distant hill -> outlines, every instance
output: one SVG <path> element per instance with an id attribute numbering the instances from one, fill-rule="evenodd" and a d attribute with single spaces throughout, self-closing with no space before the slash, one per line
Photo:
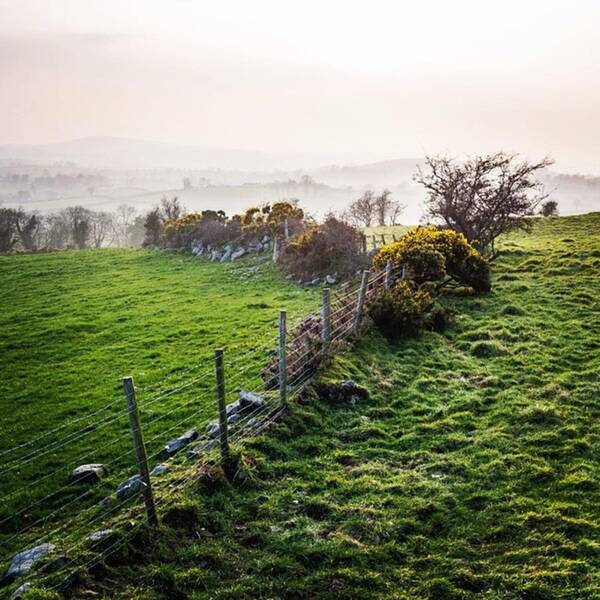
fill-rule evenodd
<path id="1" fill-rule="evenodd" d="M 47 144 L 10 144 L 0 145 L 0 164 L 10 162 L 14 164 L 30 161 L 38 164 L 75 163 L 80 167 L 110 169 L 155 169 L 173 168 L 198 170 L 213 169 L 259 171 L 306 169 L 336 162 L 346 163 L 350 162 L 348 156 L 325 153 L 304 153 L 300 152 L 270 153 L 254 150 L 228 149 L 124 138 L 98 136 Z"/>

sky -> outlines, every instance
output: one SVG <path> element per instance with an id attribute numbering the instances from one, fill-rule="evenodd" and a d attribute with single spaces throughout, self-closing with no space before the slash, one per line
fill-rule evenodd
<path id="1" fill-rule="evenodd" d="M 553 156 L 558 171 L 600 173 L 600 0 L 505 0 L 501 2 L 461 0 L 362 1 L 162 0 L 0 0 L 0 143 L 49 143 L 90 136 L 119 136 L 213 147 L 282 152 L 338 153 L 356 161 L 411 157 L 444 153 L 458 157 L 500 150 L 517 152 L 531 159 Z"/>

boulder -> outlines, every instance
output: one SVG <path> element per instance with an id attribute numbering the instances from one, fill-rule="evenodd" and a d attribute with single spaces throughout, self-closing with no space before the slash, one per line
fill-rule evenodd
<path id="1" fill-rule="evenodd" d="M 220 429 L 219 424 L 215 422 L 210 422 L 207 426 L 205 430 L 207 437 L 211 438 L 215 438 L 219 435 L 220 431 Z"/>
<path id="2" fill-rule="evenodd" d="M 106 467 L 102 464 L 96 463 L 86 464 L 76 467 L 71 474 L 71 482 L 92 483 L 97 483 L 100 479 L 108 474 Z"/>
<path id="3" fill-rule="evenodd" d="M 49 543 L 45 543 L 28 550 L 26 550 L 16 554 L 13 558 L 5 577 L 10 581 L 29 572 L 35 564 L 37 562 L 52 552 L 55 548 L 55 546 Z"/>
<path id="4" fill-rule="evenodd" d="M 368 399 L 369 394 L 367 389 L 358 385 L 352 380 L 344 380 L 337 383 L 334 382 L 330 383 L 320 382 L 315 384 L 315 388 L 320 398 L 331 403 L 341 403 L 348 402 L 353 405 L 358 401 Z"/>
<path id="5" fill-rule="evenodd" d="M 320 283 L 321 279 L 319 278 L 314 278 L 310 283 L 310 285 L 318 285 Z"/>
<path id="6" fill-rule="evenodd" d="M 244 428 L 247 429 L 251 430 L 259 427 L 260 423 L 257 418 L 251 418 L 244 424 Z"/>
<path id="7" fill-rule="evenodd" d="M 266 406 L 266 400 L 262 395 L 255 392 L 247 391 L 244 390 L 240 392 L 238 400 L 239 405 L 242 410 L 246 410 L 247 413 L 249 409 L 257 409 Z"/>
<path id="8" fill-rule="evenodd" d="M 171 470 L 170 469 L 167 465 L 160 463 L 155 466 L 150 472 L 151 477 L 152 476 L 159 476 L 167 473 Z"/>
<path id="9" fill-rule="evenodd" d="M 247 252 L 245 248 L 239 248 L 238 250 L 234 251 L 231 255 L 231 261 L 233 261 L 244 256 Z"/>
<path id="10" fill-rule="evenodd" d="M 198 432 L 194 430 L 189 430 L 177 438 L 169 441 L 165 445 L 165 449 L 168 454 L 172 455 L 184 448 L 190 443 L 198 438 Z"/>
<path id="11" fill-rule="evenodd" d="M 227 416 L 237 413 L 240 408 L 240 404 L 239 401 L 237 401 L 226 405 L 226 412 Z"/>
<path id="12" fill-rule="evenodd" d="M 140 475 L 134 475 L 120 484 L 118 486 L 116 491 L 117 499 L 122 500 L 132 497 L 140 493 L 143 487 L 143 483 Z"/>
<path id="13" fill-rule="evenodd" d="M 232 247 L 228 245 L 225 249 L 223 253 L 220 258 L 220 262 L 224 262 L 228 261 L 231 257 L 233 252 Z"/>

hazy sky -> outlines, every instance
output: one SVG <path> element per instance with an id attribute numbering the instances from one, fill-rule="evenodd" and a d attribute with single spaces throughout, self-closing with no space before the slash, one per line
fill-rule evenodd
<path id="1" fill-rule="evenodd" d="M 84 136 L 109 135 L 223 147 L 279 151 L 346 153 L 358 159 L 413 157 L 442 151 L 460 155 L 503 149 L 538 158 L 547 153 L 557 159 L 557 168 L 568 171 L 600 172 L 600 0 L 509 0 L 371 1 L 147 0 L 0 0 L 0 143 L 34 143 L 60 141 Z"/>

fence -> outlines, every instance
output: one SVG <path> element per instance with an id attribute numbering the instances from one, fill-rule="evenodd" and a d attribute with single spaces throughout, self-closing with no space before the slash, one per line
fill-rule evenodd
<path id="1" fill-rule="evenodd" d="M 280 311 L 278 336 L 231 360 L 223 348 L 215 351 L 214 364 L 189 368 L 179 373 L 177 386 L 168 381 L 159 389 L 136 388 L 131 377 L 122 379 L 123 396 L 85 415 L 79 416 L 22 444 L 0 451 L 0 478 L 21 476 L 30 467 L 34 473 L 25 484 L 0 499 L 11 511 L 0 520 L 5 557 L 0 560 L 8 563 L 12 553 L 50 543 L 54 552 L 66 557 L 82 556 L 88 559 L 77 567 L 90 567 L 135 535 L 135 528 L 111 542 L 114 526 L 124 519 L 141 521 L 144 516 L 151 525 L 157 524 L 162 510 L 172 502 L 182 488 L 212 467 L 227 464 L 233 454 L 239 451 L 246 440 L 259 434 L 282 415 L 288 403 L 299 394 L 337 343 L 358 333 L 368 300 L 400 275 L 388 264 L 386 270 L 376 273 L 362 272 L 359 284 L 347 283 L 334 290 L 323 288 L 321 310 L 290 324 L 285 311 Z M 77 453 L 77 465 L 66 466 L 60 452 L 68 446 L 90 450 L 83 458 Z M 58 465 L 47 473 L 35 475 L 35 464 L 44 455 L 56 457 Z M 121 481 L 115 494 L 106 495 L 108 482 Z M 78 473 L 76 467 L 65 486 L 66 474 L 81 463 L 88 465 Z M 99 551 L 92 551 L 101 539 L 104 544 Z M 164 421 L 168 418 L 176 423 L 165 428 Z M 56 574 L 37 578 L 41 583 Z"/>
<path id="2" fill-rule="evenodd" d="M 401 237 L 395 233 L 378 233 L 376 234 L 363 234 L 363 249 L 365 253 L 377 250 L 383 246 L 390 243 L 397 242 Z"/>

